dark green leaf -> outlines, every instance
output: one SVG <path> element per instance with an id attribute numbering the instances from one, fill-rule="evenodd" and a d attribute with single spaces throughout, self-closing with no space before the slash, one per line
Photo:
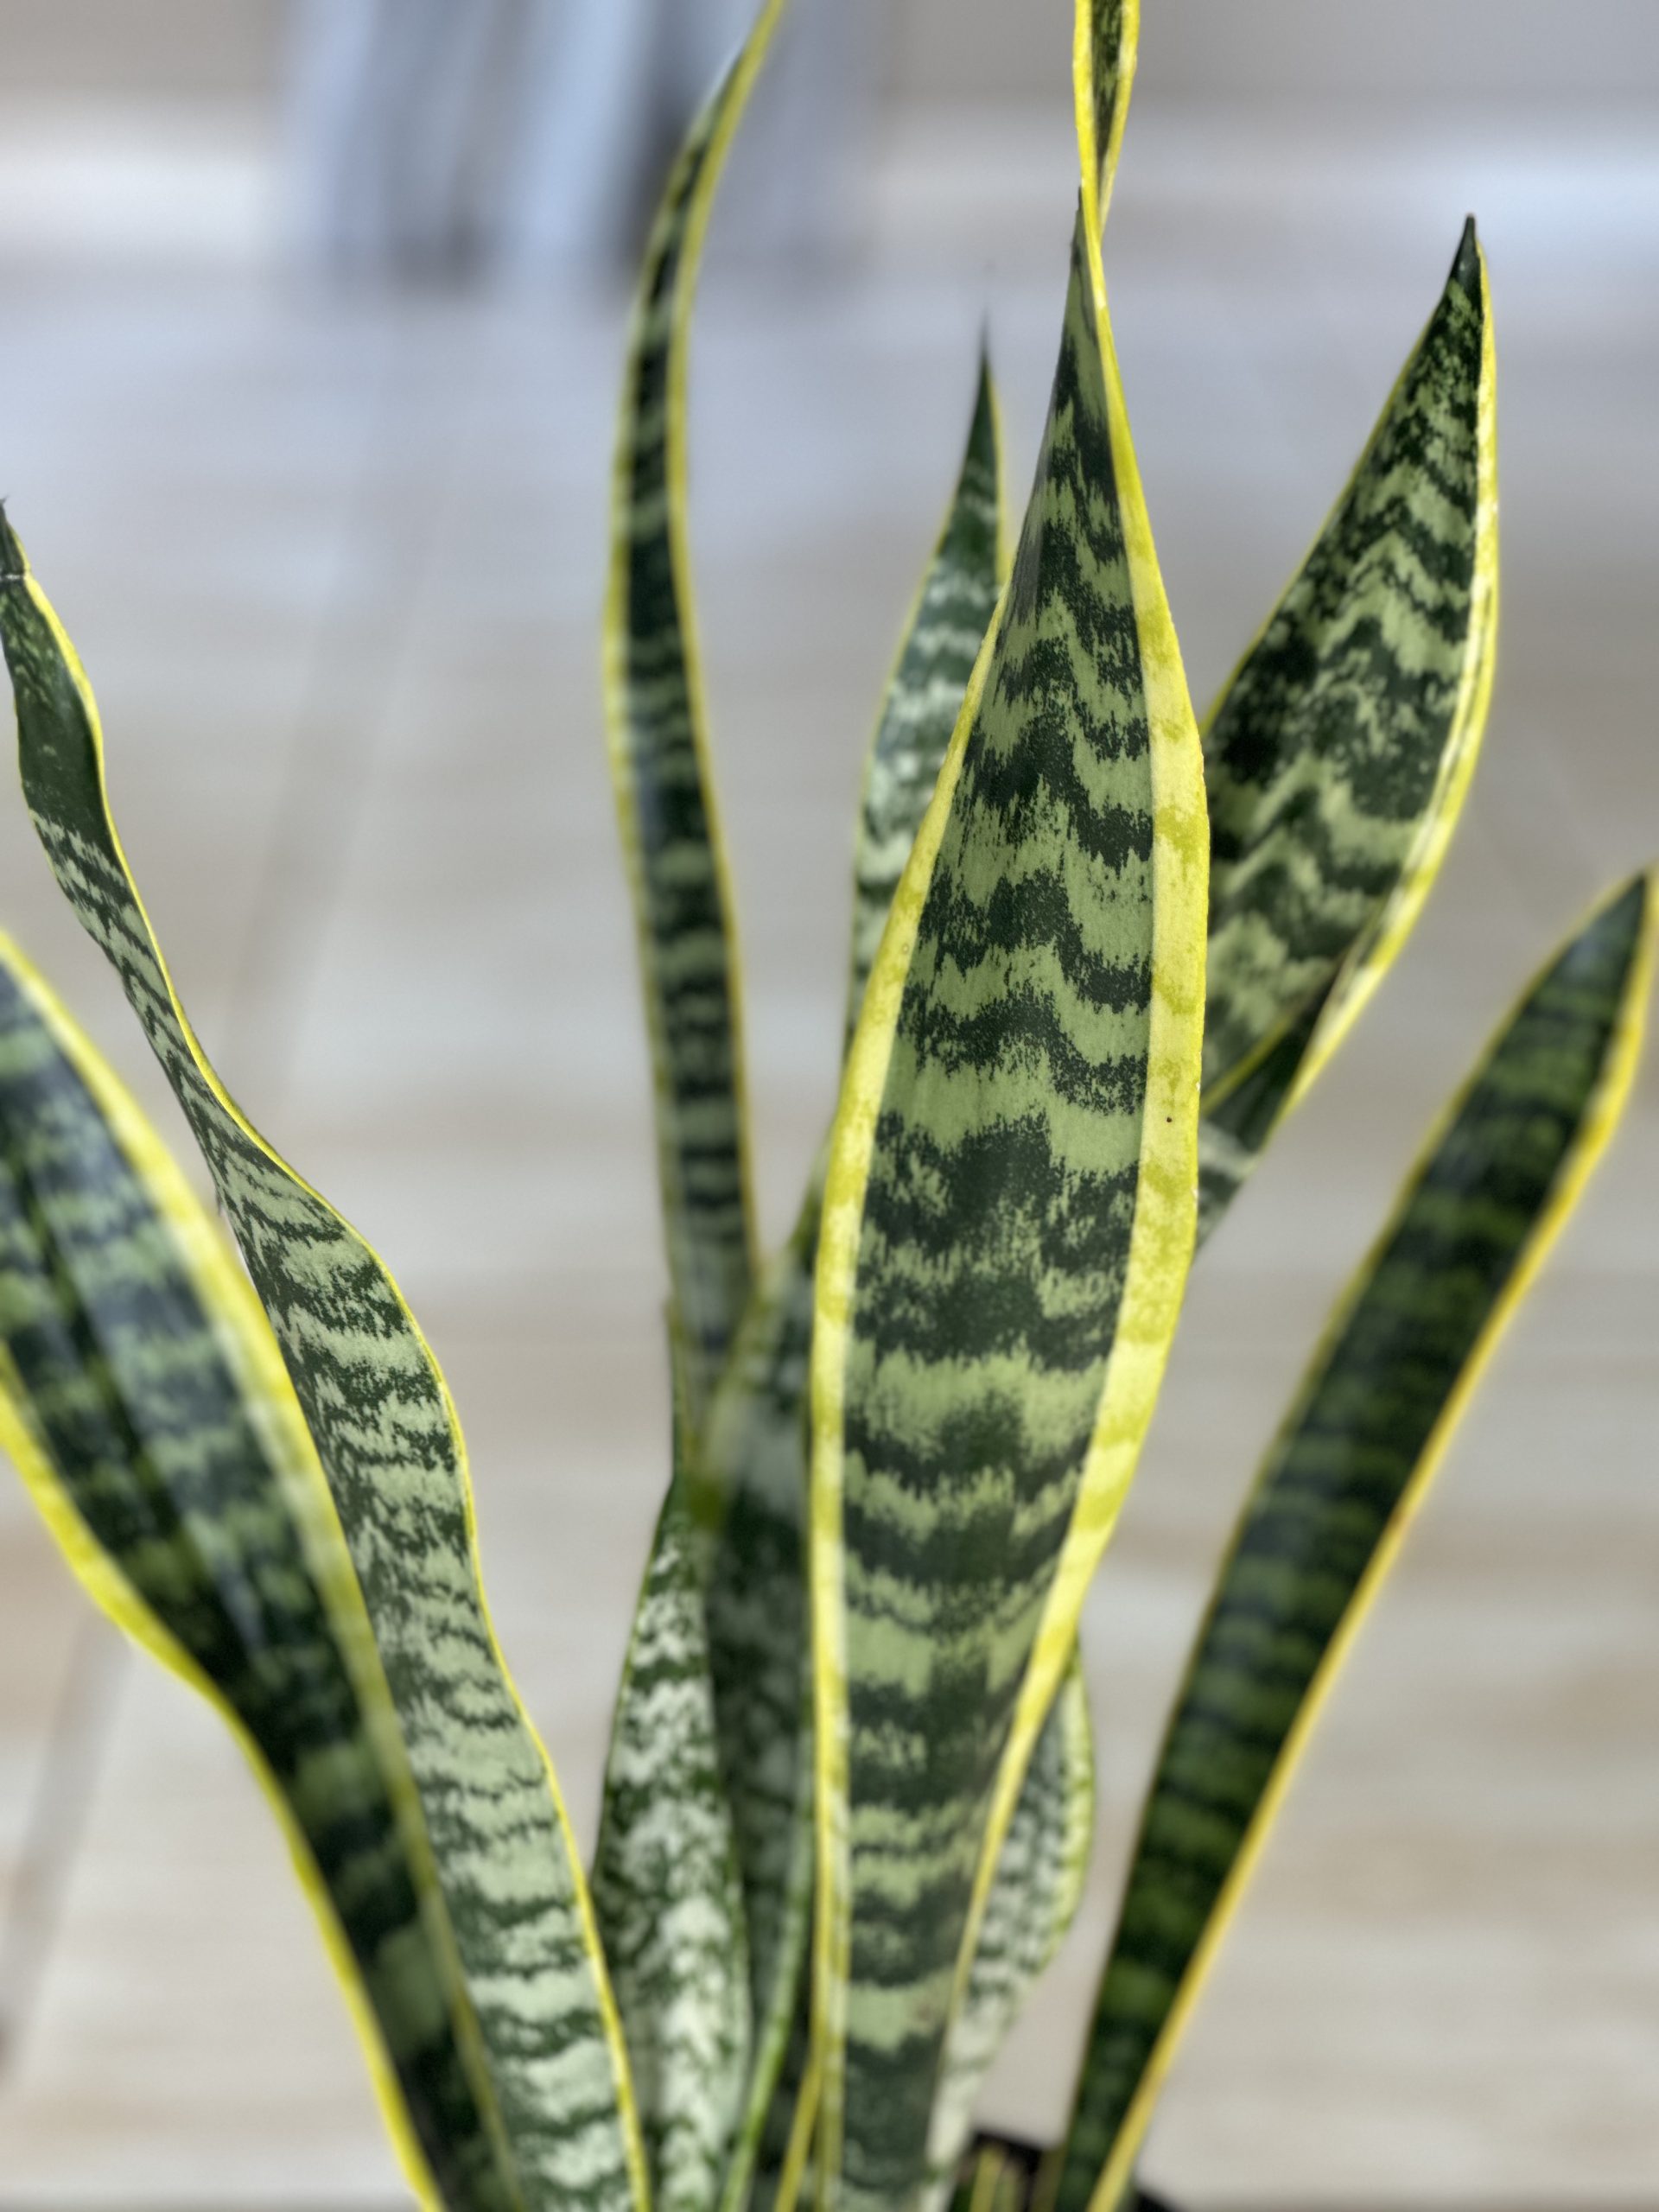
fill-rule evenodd
<path id="1" fill-rule="evenodd" d="M 1535 981 L 1494 1040 L 1403 1192 L 1388 1229 L 1357 1276 L 1257 1480 L 1224 1568 L 1159 1762 L 1097 2005 L 1058 2197 L 1059 2212 L 1111 2212 L 1129 2180 L 1164 2070 L 1322 1700 L 1365 1609 L 1392 1562 L 1482 1367 L 1605 1146 L 1629 1094 L 1650 982 L 1654 887 L 1640 877 L 1603 906 Z"/>

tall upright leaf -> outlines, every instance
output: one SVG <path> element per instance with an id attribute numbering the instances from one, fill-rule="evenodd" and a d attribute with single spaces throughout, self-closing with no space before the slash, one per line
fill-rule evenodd
<path id="1" fill-rule="evenodd" d="M 1031 1754 L 1071 1654 L 1080 1599 L 1125 1492 L 1172 1337 L 1192 1241 L 1206 843 L 1198 741 L 1151 543 L 1107 332 L 1095 226 L 1080 218 L 1049 426 L 1013 575 L 905 876 L 868 990 L 837 1117 L 821 1238 L 813 1351 L 812 1548 L 819 1853 L 814 2030 L 822 2075 L 821 2172 L 845 2202 L 904 2202 L 925 2178 L 930 2111 L 949 2016 Z"/>
<path id="2" fill-rule="evenodd" d="M 946 2034 L 931 2126 L 929 2197 L 937 2202 L 967 2141 L 977 2089 L 1035 1980 L 1051 1960 L 1076 1915 L 1092 1843 L 1094 1792 L 1092 1731 L 1084 1676 L 1074 1649 L 1064 1689 L 1049 1711 L 1010 1814 L 1006 1790 L 992 1826 L 1006 1831 L 981 1863 L 979 1909 L 957 1964 L 957 1999 Z M 1096 265 L 1121 150 L 1137 58 L 1140 0 L 1079 0 L 1075 11 L 1074 76 L 1084 223 L 1091 235 Z M 1017 1751 L 1008 1780 L 1019 1772 Z"/>
<path id="3" fill-rule="evenodd" d="M 728 2212 L 741 2212 L 756 2178 L 782 2159 L 789 2113 L 772 2111 L 776 2099 L 791 2105 L 799 2081 L 788 2078 L 790 2050 L 802 2007 L 812 1902 L 811 1760 L 805 1580 L 805 1386 L 811 1326 L 811 1267 L 817 1230 L 817 1178 L 789 1241 L 762 1274 L 712 1408 L 702 1473 L 706 1609 L 721 1772 L 733 1821 L 746 1911 L 754 2042 L 747 2095 L 723 2203 Z"/>
<path id="4" fill-rule="evenodd" d="M 1212 867 L 1208 964 L 1208 1059 L 1224 1067 L 1205 1092 L 1200 1237 L 1211 1230 L 1287 1105 L 1335 1050 L 1411 925 L 1446 849 L 1474 765 L 1489 693 L 1497 607 L 1492 349 L 1484 272 L 1471 232 L 1466 234 L 1443 297 L 1320 540 L 1213 712 L 1209 728 Z M 1096 49 L 1119 55 L 1113 93 L 1134 66 L 1121 16 Z M 1268 1046 L 1230 1086 L 1225 1038 L 1247 1059 L 1254 1022 Z M 1297 1004 L 1313 979 L 1315 995 L 1301 1017 L 1274 1033 L 1262 1009 Z M 1121 132 L 1123 103 L 1096 90 L 1103 112 Z"/>
<path id="5" fill-rule="evenodd" d="M 411 2185 L 431 2212 L 513 2212 L 523 2202 L 500 2126 L 414 1783 L 333 1503 L 268 1325 L 220 1233 L 123 1086 L 15 945 L 0 938 L 0 1436 L 73 1571 L 105 1611 L 219 1709 L 239 1740 L 276 1808 L 365 2043 L 386 2120 Z"/>
<path id="6" fill-rule="evenodd" d="M 756 1948 L 770 1962 L 771 1930 L 749 1931 L 740 1828 L 721 1771 L 704 1593 L 707 1548 L 696 1525 L 710 1400 L 753 1289 L 753 1233 L 743 1090 L 737 947 L 706 740 L 688 531 L 687 390 L 690 322 L 704 238 L 726 156 L 786 1 L 768 0 L 687 135 L 648 241 L 629 345 L 615 464 L 611 583 L 604 631 L 612 771 L 629 867 L 652 1058 L 659 1174 L 670 1268 L 676 1427 L 675 1472 L 650 1555 L 613 1722 L 595 1879 L 607 1951 L 630 1962 L 618 1983 L 639 2088 L 655 2196 L 689 2212 L 715 2202 L 728 2164 L 746 2164 L 753 2133 L 747 2090 L 757 2021 L 748 1963 Z M 762 2033 L 760 2071 L 773 2046 Z"/>
<path id="7" fill-rule="evenodd" d="M 756 2154 L 799 2007 L 813 1884 L 805 1548 L 807 1497 L 806 1394 L 823 1163 L 818 1163 L 790 1241 L 761 1278 L 715 1400 L 702 1466 L 701 1512 L 710 1530 L 708 1611 L 725 1771 L 744 1870 L 758 2041 L 747 2148 Z M 964 455 L 942 528 L 903 633 L 865 766 L 856 842 L 848 1027 L 854 1025 L 894 891 L 928 802 L 1005 575 L 997 408 L 988 364 L 982 361 Z"/>
<path id="8" fill-rule="evenodd" d="M 506 2139 L 527 2208 L 577 2199 L 604 2210 L 645 2202 L 644 2163 L 623 2045 L 585 1885 L 549 1759 L 518 1702 L 495 1640 L 480 1586 L 466 1453 L 451 1400 L 434 1357 L 379 1256 L 279 1156 L 231 1100 L 189 1027 L 125 861 L 107 802 L 98 712 L 79 663 L 8 525 L 0 524 L 0 630 L 16 696 L 24 795 L 55 875 L 81 922 L 110 958 L 192 1128 L 275 1334 L 334 1499 L 404 1738 Z"/>
<path id="9" fill-rule="evenodd" d="M 687 528 L 687 378 L 691 309 L 707 227 L 725 156 L 787 0 L 765 0 L 753 29 L 693 127 L 674 170 L 649 241 L 630 341 L 614 474 L 612 569 L 605 624 L 606 688 L 613 774 L 632 882 L 653 1069 L 659 1172 L 671 1285 L 691 1419 L 698 1430 L 752 1286 L 753 1237 L 743 1090 L 739 976 L 728 884 L 708 759 Z"/>
<path id="10" fill-rule="evenodd" d="M 988 359 L 983 353 L 964 456 L 944 523 L 905 630 L 869 749 L 860 798 L 845 1045 L 849 1051 L 893 898 L 938 779 L 963 701 L 1007 575 L 998 404 Z"/>
<path id="11" fill-rule="evenodd" d="M 1306 1090 L 1345 1036 L 1414 921 L 1442 858 L 1471 779 L 1490 700 L 1497 620 L 1497 516 L 1494 350 L 1484 264 L 1471 223 L 1465 228 L 1443 294 L 1321 536 L 1213 709 L 1204 740 L 1213 844 L 1202 1154 L 1204 1230 L 1214 1225 L 1280 1116 Z"/>
<path id="12" fill-rule="evenodd" d="M 751 2044 L 751 2007 L 743 1902 L 731 1816 L 719 1764 L 702 1572 L 681 1470 L 687 1445 L 684 1417 L 676 1421 L 676 1470 L 653 1544 L 616 1706 L 593 1881 L 595 1911 L 628 2045 L 657 2212 L 709 2212 L 716 2200 L 743 2100 Z"/>
<path id="13" fill-rule="evenodd" d="M 1074 1648 L 1070 1667 L 1043 1728 L 998 1859 L 962 2005 L 950 2025 L 931 2119 L 929 2183 L 924 2207 L 943 2207 L 972 2133 L 974 2102 L 987 2071 L 1013 2026 L 1032 1986 L 1052 1959 L 1082 1901 L 1094 1835 L 1095 1771 L 1091 1724 L 1080 1659 Z"/>
<path id="14" fill-rule="evenodd" d="M 1386 1230 L 1351 1285 L 1248 1501 L 1196 1646 L 1147 1801 L 1115 1941 L 1100 1990 L 1058 2194 L 1058 2212 L 1113 2212 L 1128 2185 L 1153 2107 L 1193 2003 L 1343 1656 L 1400 1548 L 1487 1358 L 1582 1189 L 1628 1100 L 1650 988 L 1656 904 L 1654 880 L 1640 876 L 1604 903 L 1535 981 L 1495 1038 L 1408 1180 Z"/>
<path id="15" fill-rule="evenodd" d="M 1085 216 L 1098 253 L 1116 173 L 1137 62 L 1141 0 L 1075 0 L 1073 80 Z"/>

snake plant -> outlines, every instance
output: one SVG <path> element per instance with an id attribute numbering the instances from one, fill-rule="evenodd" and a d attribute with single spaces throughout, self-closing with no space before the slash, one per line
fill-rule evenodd
<path id="1" fill-rule="evenodd" d="M 993 377 L 980 363 L 962 462 L 881 701 L 858 816 L 841 1094 L 792 1232 L 775 1257 L 757 1258 L 744 1103 L 739 968 L 702 702 L 686 519 L 687 345 L 700 253 L 721 168 L 785 3 L 769 0 L 683 150 L 651 239 L 626 370 L 605 639 L 610 749 L 639 929 L 670 1281 L 671 1471 L 618 1695 L 597 1848 L 586 1866 L 489 1623 L 462 1436 L 435 1357 L 384 1262 L 232 1100 L 186 1015 L 118 838 L 92 689 L 8 524 L 0 534 L 0 613 L 27 804 L 63 893 L 111 960 L 202 1153 L 229 1239 L 41 976 L 0 941 L 0 1436 L 92 1599 L 219 1709 L 270 1794 L 340 1977 L 414 2196 L 448 2212 L 792 2212 L 808 2191 L 828 2211 L 1109 2212 L 1137 2192 L 1142 2140 L 1191 2008 L 1340 1660 L 1402 1541 L 1482 1364 L 1614 1127 L 1630 1088 L 1652 959 L 1656 888 L 1642 875 L 1602 899 L 1499 1023 L 1355 1276 L 1242 1509 L 1152 1779 L 1065 2137 L 1046 2154 L 973 2133 L 980 2079 L 1079 1904 L 1095 1798 L 1078 1615 L 1137 1466 L 1196 1250 L 1362 1010 L 1419 914 L 1466 792 L 1491 694 L 1497 602 L 1493 341 L 1484 265 L 1471 229 L 1331 518 L 1202 725 L 1193 717 L 1128 431 L 1103 281 L 1102 240 L 1135 61 L 1136 0 L 1079 0 L 1075 50 L 1080 191 L 1052 402 L 1028 504 L 1010 513 Z"/>

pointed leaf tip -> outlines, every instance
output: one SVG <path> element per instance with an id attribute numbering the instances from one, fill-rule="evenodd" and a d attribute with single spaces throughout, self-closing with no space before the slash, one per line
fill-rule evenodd
<path id="1" fill-rule="evenodd" d="M 1457 284 L 1471 296 L 1478 294 L 1480 281 L 1481 253 L 1475 216 L 1471 213 L 1465 219 L 1450 273 L 1449 283 Z"/>
<path id="2" fill-rule="evenodd" d="M 14 531 L 3 501 L 0 499 L 0 582 L 19 582 L 27 573 L 28 563 L 22 548 Z"/>

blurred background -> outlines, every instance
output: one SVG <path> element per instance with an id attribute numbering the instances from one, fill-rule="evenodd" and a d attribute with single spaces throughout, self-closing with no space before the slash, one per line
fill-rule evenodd
<path id="1" fill-rule="evenodd" d="M 445 1362 L 469 1431 L 496 1612 L 585 1834 L 591 1833 L 610 1694 L 667 1455 L 646 1073 L 603 760 L 596 665 L 608 450 L 631 251 L 675 134 L 745 9 L 722 0 L 0 0 L 0 489 L 101 690 L 123 829 L 192 1014 L 236 1095 L 389 1256 Z M 1058 2126 L 1139 1793 L 1212 1560 L 1328 1302 L 1369 1239 L 1427 1120 L 1517 986 L 1594 891 L 1659 846 L 1659 10 L 1626 0 L 1146 0 L 1141 75 L 1107 250 L 1120 351 L 1166 575 L 1200 704 L 1257 625 L 1340 485 L 1475 209 L 1492 260 L 1502 385 L 1505 626 L 1487 758 L 1440 891 L 1376 1009 L 1205 1254 L 1145 1471 L 1085 1621 L 1103 1745 L 1101 1841 L 1090 1906 L 998 2075 L 987 2113 L 1027 2136 Z M 1641 2206 L 1659 2196 L 1659 1096 L 1656 1076 L 1490 1378 L 1327 1718 L 1223 1961 L 1152 2141 L 1148 2180 L 1198 2207 Z M 832 1098 L 853 796 L 886 658 L 955 467 L 982 327 L 1004 382 L 1017 483 L 1031 467 L 1056 337 L 1073 189 L 1066 0 L 802 0 L 717 213 L 695 365 L 694 502 L 714 726 L 748 950 L 753 1070 L 766 1228 L 784 1226 Z M 399 2193 L 346 2022 L 261 1800 L 214 1720 L 91 1620 L 12 1483 L 0 1486 L 0 2207 L 391 2207 Z M 183 1143 L 113 982 L 60 904 L 16 799 L 0 810 L 3 916 Z"/>

